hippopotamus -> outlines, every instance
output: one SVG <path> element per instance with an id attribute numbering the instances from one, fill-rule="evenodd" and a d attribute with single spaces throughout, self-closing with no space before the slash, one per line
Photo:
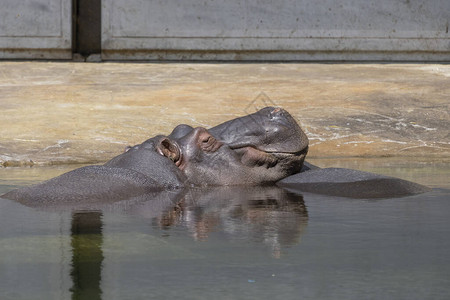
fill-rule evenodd
<path id="1" fill-rule="evenodd" d="M 272 183 L 300 171 L 308 149 L 308 138 L 291 115 L 281 108 L 267 107 L 257 112 L 225 123 L 208 130 L 202 127 L 193 128 L 188 125 L 179 125 L 168 135 L 158 135 L 128 149 L 123 153 L 113 158 L 104 164 L 79 168 L 34 186 L 26 187 L 7 193 L 1 197 L 16 200 L 24 199 L 44 202 L 67 201 L 65 202 L 96 201 L 106 198 L 112 201 L 155 191 L 193 186 L 230 185 L 260 185 Z"/>
<path id="2" fill-rule="evenodd" d="M 169 135 L 158 135 L 132 147 L 128 147 L 125 152 L 113 158 L 104 164 L 79 168 L 39 184 L 8 192 L 0 197 L 21 201 L 40 201 L 46 203 L 61 201 L 69 202 L 96 201 L 115 201 L 133 197 L 146 193 L 195 186 L 270 185 L 276 184 L 297 192 L 313 192 L 341 196 L 385 197 L 410 195 L 426 191 L 426 187 L 394 178 L 349 169 L 323 169 L 305 162 L 309 143 L 306 135 L 292 116 L 284 109 L 277 107 L 266 107 L 252 114 L 234 119 L 208 129 L 201 127 L 194 128 L 185 124 L 178 125 Z M 354 187 L 357 192 L 350 194 L 346 191 Z M 361 191 L 377 191 L 372 193 L 360 193 L 357 188 Z"/>

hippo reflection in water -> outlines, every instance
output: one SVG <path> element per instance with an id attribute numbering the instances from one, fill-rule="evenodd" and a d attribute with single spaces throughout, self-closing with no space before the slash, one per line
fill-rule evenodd
<path id="1" fill-rule="evenodd" d="M 31 187 L 26 187 L 7 193 L 1 197 L 20 201 L 38 201 L 42 203 L 96 201 L 115 201 L 135 197 L 145 193 L 191 186 L 258 185 L 276 184 L 295 192 L 310 192 L 349 197 L 364 198 L 402 196 L 424 192 L 429 189 L 420 185 L 399 179 L 355 170 L 331 168 L 321 169 L 304 162 L 308 149 L 308 138 L 291 115 L 282 108 L 266 107 L 253 114 L 231 120 L 208 130 L 202 127 L 194 128 L 183 124 L 176 127 L 168 136 L 158 135 L 138 145 L 128 148 L 126 152 L 99 166 L 89 166 L 77 169 Z"/>

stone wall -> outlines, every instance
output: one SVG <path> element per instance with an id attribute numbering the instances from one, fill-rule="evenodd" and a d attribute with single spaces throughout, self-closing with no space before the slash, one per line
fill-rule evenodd
<path id="1" fill-rule="evenodd" d="M 72 58 L 73 41 L 79 41 L 78 31 L 72 29 L 73 19 L 79 22 L 78 13 L 93 2 L 101 3 L 101 33 L 92 35 L 101 38 L 101 55 L 104 60 L 126 59 L 135 60 L 337 60 L 379 60 L 450 61 L 450 37 L 449 32 L 450 0 L 390 0 L 372 1 L 350 0 L 325 0 L 321 1 L 303 0 L 190 0 L 178 1 L 172 0 L 160 1 L 138 0 L 93 0 L 89 1 L 73 0 L 2 0 L 0 14 L 0 58 Z M 82 22 L 99 22 L 91 17 Z M 84 26 L 96 31 L 97 26 Z M 84 53 L 96 53 L 85 48 Z"/>
<path id="2" fill-rule="evenodd" d="M 326 0 L 322 1 L 300 0 L 234 0 L 230 1 L 214 0 L 201 1 L 197 0 L 174 1 L 118 0 L 105 0 L 102 18 L 103 26 L 103 56 L 109 59 L 123 58 L 134 59 L 214 59 L 237 60 L 245 59 L 256 60 L 450 60 L 450 37 L 448 30 L 450 15 L 450 0 L 415 1 L 417 0 L 394 1 Z"/>
<path id="3" fill-rule="evenodd" d="M 0 59 L 34 58 L 63 59 L 68 59 L 72 58 L 72 29 L 71 0 L 1 0 L 0 19 Z"/>

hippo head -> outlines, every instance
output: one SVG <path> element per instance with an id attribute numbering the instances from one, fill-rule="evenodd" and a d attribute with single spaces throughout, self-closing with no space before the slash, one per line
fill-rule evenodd
<path id="1" fill-rule="evenodd" d="M 178 126 L 170 135 L 159 140 L 156 148 L 158 152 L 173 161 L 177 167 L 183 171 L 192 185 L 255 185 L 275 182 L 285 177 L 300 171 L 308 149 L 308 139 L 291 115 L 281 108 L 267 107 L 258 112 L 226 122 L 208 130 L 201 127 L 195 128 L 185 125 Z"/>

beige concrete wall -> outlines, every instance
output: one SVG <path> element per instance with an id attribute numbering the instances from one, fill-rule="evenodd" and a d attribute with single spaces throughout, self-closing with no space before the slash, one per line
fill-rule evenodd
<path id="1" fill-rule="evenodd" d="M 209 128 L 227 120 L 250 113 L 265 106 L 278 105 L 289 111 L 303 128 L 310 140 L 309 157 L 407 157 L 415 161 L 426 158 L 434 158 L 441 162 L 450 160 L 450 84 L 450 65 L 394 64 L 266 64 L 106 63 L 101 64 L 25 62 L 0 62 L 0 166 L 82 163 L 105 161 L 121 153 L 127 145 L 134 145 L 158 134 L 168 134 L 177 125 L 182 123 Z"/>

